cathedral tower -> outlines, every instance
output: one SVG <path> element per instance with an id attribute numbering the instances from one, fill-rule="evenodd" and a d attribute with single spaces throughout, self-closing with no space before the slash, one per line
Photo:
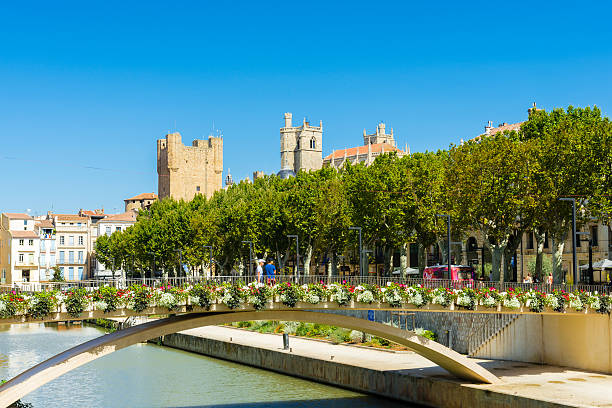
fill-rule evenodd
<path id="1" fill-rule="evenodd" d="M 302 125 L 297 128 L 292 125 L 292 113 L 284 113 L 284 126 L 280 130 L 281 169 L 286 171 L 291 170 L 296 173 L 300 171 L 319 170 L 322 166 L 322 121 L 318 126 L 312 126 L 305 118 Z"/>

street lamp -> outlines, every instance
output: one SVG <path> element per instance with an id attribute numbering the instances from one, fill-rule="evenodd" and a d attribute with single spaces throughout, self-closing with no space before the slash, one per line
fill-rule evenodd
<path id="1" fill-rule="evenodd" d="M 576 253 L 576 219 L 575 202 L 575 198 L 559 198 L 560 201 L 568 201 L 572 203 L 572 239 L 573 249 L 572 257 L 573 281 L 575 285 L 577 282 L 577 268 L 576 264 L 577 260 Z"/>
<path id="2" fill-rule="evenodd" d="M 349 230 L 357 230 L 359 233 L 359 266 L 360 276 L 362 277 L 364 276 L 363 269 L 363 264 L 362 257 L 363 253 L 362 244 L 362 228 L 360 227 L 349 227 Z"/>
<path id="3" fill-rule="evenodd" d="M 209 250 L 209 270 L 211 277 L 212 275 L 212 257 L 213 247 L 211 246 L 203 246 L 204 248 L 208 248 Z"/>
<path id="4" fill-rule="evenodd" d="M 253 276 L 252 269 L 252 245 L 253 245 L 252 241 L 245 240 L 241 242 L 244 243 L 248 243 L 249 245 L 249 276 Z"/>
<path id="5" fill-rule="evenodd" d="M 297 267 L 296 278 L 299 278 L 299 236 L 297 235 L 287 235 L 288 238 L 295 238 L 296 240 L 296 263 Z"/>
<path id="6" fill-rule="evenodd" d="M 452 279 L 451 266 L 451 218 L 450 214 L 436 214 L 437 217 L 446 217 L 447 219 L 447 253 L 448 273 L 449 279 Z"/>
<path id="7" fill-rule="evenodd" d="M 153 256 L 153 268 L 151 272 L 151 278 L 154 279 L 155 277 L 155 266 L 156 256 L 154 252 L 148 252 L 148 254 Z"/>

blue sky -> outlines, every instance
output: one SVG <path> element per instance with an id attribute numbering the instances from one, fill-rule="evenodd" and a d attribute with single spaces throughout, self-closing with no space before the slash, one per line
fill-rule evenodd
<path id="1" fill-rule="evenodd" d="M 294 122 L 306 116 L 313 122 L 324 121 L 324 153 L 362 143 L 362 129 L 373 131 L 380 120 L 393 128 L 399 146 L 408 143 L 413 151 L 435 150 L 482 133 L 486 121 L 514 123 L 525 119 L 532 101 L 545 108 L 597 105 L 608 115 L 612 106 L 612 31 L 609 19 L 612 7 L 604 2 L 435 2 L 428 4 L 405 2 L 195 2 L 57 2 L 0 4 L 0 124 L 2 128 L 0 151 L 0 211 L 65 212 L 104 207 L 107 212 L 123 211 L 123 199 L 139 193 L 157 191 L 156 140 L 172 130 L 180 131 L 186 144 L 210 134 L 213 125 L 224 133 L 224 165 L 238 181 L 259 168 L 269 174 L 279 170 L 279 134 L 284 112 L 293 112 Z"/>

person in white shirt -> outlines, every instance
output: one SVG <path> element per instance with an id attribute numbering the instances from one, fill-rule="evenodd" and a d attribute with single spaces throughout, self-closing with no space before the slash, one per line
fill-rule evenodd
<path id="1" fill-rule="evenodd" d="M 259 259 L 258 261 L 258 265 L 256 271 L 256 276 L 258 284 L 263 282 L 263 266 L 265 262 L 263 259 Z"/>

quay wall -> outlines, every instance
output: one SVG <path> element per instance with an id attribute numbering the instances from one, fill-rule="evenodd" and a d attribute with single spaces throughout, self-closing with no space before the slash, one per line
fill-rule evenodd
<path id="1" fill-rule="evenodd" d="M 508 394 L 501 393 L 481 387 L 441 378 L 407 375 L 398 370 L 378 370 L 352 365 L 295 354 L 288 351 L 268 349 L 180 333 L 149 340 L 166 346 L 260 368 L 357 391 L 427 406 L 442 407 L 477 407 L 500 408 L 505 407 L 544 408 L 561 407 L 565 405 Z"/>
<path id="2" fill-rule="evenodd" d="M 525 315 L 516 320 L 502 332 L 487 343 L 475 353 L 475 357 L 481 358 L 541 363 L 575 368 L 612 374 L 612 318 L 608 315 L 588 315 L 557 316 L 553 315 Z"/>

